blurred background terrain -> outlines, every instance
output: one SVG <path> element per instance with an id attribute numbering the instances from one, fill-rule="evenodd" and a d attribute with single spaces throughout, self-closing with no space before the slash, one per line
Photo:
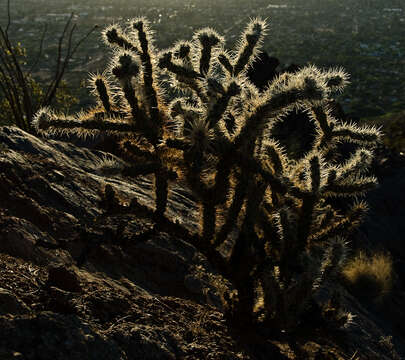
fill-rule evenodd
<path id="1" fill-rule="evenodd" d="M 286 66 L 292 63 L 303 65 L 309 63 L 322 67 L 342 66 L 351 76 L 351 84 L 339 99 L 346 113 L 355 118 L 376 117 L 405 110 L 405 5 L 403 0 L 271 0 L 252 0 L 248 2 L 240 0 L 141 0 L 132 1 L 126 0 L 90 0 L 86 2 L 67 0 L 13 0 L 11 4 L 11 24 L 9 32 L 10 39 L 15 43 L 20 42 L 27 51 L 28 67 L 38 52 L 41 35 L 46 24 L 47 30 L 43 46 L 43 53 L 34 72 L 35 79 L 46 82 L 54 66 L 58 43 L 58 37 L 71 13 L 75 14 L 74 20 L 77 24 L 77 30 L 74 35 L 77 39 L 85 35 L 92 26 L 98 24 L 101 29 L 113 22 L 124 22 L 130 17 L 145 16 L 151 21 L 156 32 L 156 45 L 161 49 L 171 46 L 178 39 L 189 39 L 196 29 L 207 26 L 212 27 L 225 36 L 230 47 L 250 18 L 259 16 L 268 19 L 271 27 L 263 47 L 271 56 L 277 57 L 282 65 Z M 96 30 L 78 50 L 71 62 L 65 77 L 68 88 L 81 100 L 71 110 L 76 111 L 92 102 L 85 85 L 88 72 L 103 71 L 109 58 L 109 51 L 101 41 L 100 32 Z M 0 22 L 4 27 L 7 22 L 7 11 L 0 11 Z M 6 1 L 2 0 L 2 8 L 6 9 Z"/>

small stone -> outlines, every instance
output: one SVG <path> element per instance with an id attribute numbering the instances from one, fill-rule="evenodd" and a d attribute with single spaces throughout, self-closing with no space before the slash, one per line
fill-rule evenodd
<path id="1" fill-rule="evenodd" d="M 191 293 L 201 295 L 203 291 L 203 285 L 200 279 L 191 274 L 190 275 L 186 275 L 184 279 L 184 284 L 185 286 Z"/>
<path id="2" fill-rule="evenodd" d="M 70 269 L 63 265 L 50 265 L 48 268 L 48 279 L 46 284 L 48 287 L 53 286 L 66 291 L 75 292 L 81 292 L 82 290 L 79 278 L 73 269 Z"/>
<path id="3" fill-rule="evenodd" d="M 10 291 L 3 288 L 0 288 L 0 315 L 13 314 L 22 314 L 27 313 L 30 311 L 27 305 L 22 301 L 14 294 Z"/>
<path id="4" fill-rule="evenodd" d="M 36 234 L 31 231 L 33 227 L 29 222 L 23 219 L 12 217 L 9 222 L 0 234 L 1 241 L 0 244 L 0 251 L 9 254 L 9 255 L 19 257 L 25 259 L 32 259 L 34 254 L 35 246 L 37 239 Z"/>

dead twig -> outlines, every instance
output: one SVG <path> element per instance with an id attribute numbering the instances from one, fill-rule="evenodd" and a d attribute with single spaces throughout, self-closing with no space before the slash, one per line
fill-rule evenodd
<path id="1" fill-rule="evenodd" d="M 35 60 L 29 70 L 25 70 L 20 60 L 20 49 L 12 43 L 9 37 L 9 32 L 12 22 L 10 11 L 10 0 L 7 0 L 7 23 L 4 29 L 0 24 L 0 94 L 5 99 L 9 106 L 16 125 L 26 131 L 33 131 L 31 124 L 35 113 L 42 107 L 51 105 L 55 98 L 58 89 L 64 76 L 70 61 L 80 46 L 90 35 L 97 27 L 97 25 L 88 31 L 88 32 L 74 44 L 73 35 L 77 28 L 77 24 L 72 24 L 74 13 L 71 14 L 65 25 L 61 35 L 58 41 L 58 48 L 56 56 L 56 66 L 50 83 L 39 99 L 35 98 L 34 86 L 38 85 L 32 77 L 32 73 L 42 56 L 47 27 L 44 28 L 40 40 L 38 53 Z M 62 45 L 67 40 L 66 46 Z"/>

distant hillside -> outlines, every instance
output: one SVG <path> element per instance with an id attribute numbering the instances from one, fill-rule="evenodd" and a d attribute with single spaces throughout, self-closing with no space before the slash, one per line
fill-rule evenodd
<path id="1" fill-rule="evenodd" d="M 393 150 L 405 153 L 405 110 L 397 112 L 391 112 L 386 114 L 382 116 L 371 117 L 362 119 L 360 123 L 366 124 L 370 124 L 381 125 L 385 135 L 383 139 L 385 144 Z"/>
<path id="2" fill-rule="evenodd" d="M 57 39 L 69 14 L 74 11 L 78 27 L 77 37 L 84 35 L 96 22 L 101 28 L 112 22 L 123 22 L 129 18 L 142 15 L 148 17 L 159 36 L 156 45 L 162 49 L 167 47 L 180 38 L 189 39 L 193 31 L 204 26 L 212 26 L 229 39 L 228 47 L 235 41 L 244 23 L 251 17 L 259 16 L 269 19 L 270 26 L 268 39 L 263 48 L 272 56 L 279 58 L 282 64 L 296 63 L 301 64 L 312 63 L 321 67 L 343 66 L 351 76 L 351 85 L 340 98 L 345 111 L 356 116 L 374 116 L 405 109 L 405 99 L 399 90 L 405 82 L 405 12 L 403 0 L 271 0 L 252 0 L 248 2 L 241 0 L 206 0 L 202 3 L 196 0 L 137 0 L 135 7 L 127 0 L 116 0 L 113 5 L 109 0 L 90 0 L 86 2 L 75 2 L 68 0 L 14 0 L 11 4 L 12 23 L 10 29 L 14 41 L 20 41 L 26 47 L 30 62 L 35 60 L 43 28 L 47 23 L 48 31 L 44 41 L 44 54 L 33 74 L 45 80 L 50 70 L 55 64 L 53 60 L 57 47 Z M 105 67 L 105 47 L 95 32 L 73 59 L 66 77 L 74 91 L 78 91 L 81 81 L 86 78 L 88 72 L 95 72 Z M 5 25 L 8 19 L 3 1 L 0 7 L 0 24 Z M 85 97 L 86 89 L 80 91 L 81 106 L 85 106 L 89 99 Z"/>

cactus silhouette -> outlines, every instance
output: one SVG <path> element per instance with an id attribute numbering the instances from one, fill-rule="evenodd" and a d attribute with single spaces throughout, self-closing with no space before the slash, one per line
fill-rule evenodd
<path id="1" fill-rule="evenodd" d="M 197 31 L 190 41 L 180 41 L 164 52 L 156 51 L 147 19 L 139 18 L 131 21 L 125 31 L 115 24 L 102 32 L 106 43 L 113 48 L 113 60 L 106 71 L 91 78 L 92 91 L 99 103 L 96 107 L 70 118 L 53 113 L 50 109 L 43 109 L 36 115 L 35 126 L 44 133 L 74 132 L 87 136 L 99 131 L 118 135 L 124 158 L 133 162 L 122 170 L 127 175 L 155 174 L 156 212 L 161 217 L 166 211 L 169 182 L 177 179 L 188 186 L 200 205 L 201 233 L 196 245 L 235 287 L 238 295 L 228 299 L 227 319 L 232 326 L 251 326 L 290 330 L 294 329 L 316 293 L 328 288 L 328 282 L 335 277 L 345 258 L 348 235 L 367 212 L 367 205 L 357 199 L 376 184 L 376 179 L 367 171 L 373 157 L 372 149 L 381 136 L 375 127 L 361 127 L 334 119 L 328 105 L 334 94 L 343 90 L 348 81 L 348 75 L 341 69 L 321 70 L 311 65 L 292 73 L 283 73 L 272 80 L 261 92 L 248 80 L 247 73 L 258 54 L 267 31 L 266 22 L 254 18 L 247 26 L 233 50 L 225 50 L 225 39 L 209 27 Z M 304 112 L 313 125 L 314 132 L 309 148 L 300 158 L 292 157 L 273 134 L 277 124 L 287 120 L 292 112 Z M 332 320 L 338 327 L 350 323 L 351 315 L 340 311 Z M 162 82 L 180 95 L 166 102 L 163 95 Z M 339 148 L 340 143 L 350 143 L 356 149 L 341 159 Z M 334 197 L 345 197 L 346 207 L 334 206 Z M 221 251 L 225 243 L 232 246 L 226 258 Z M 263 304 L 258 308 L 257 296 L 259 288 Z"/>

